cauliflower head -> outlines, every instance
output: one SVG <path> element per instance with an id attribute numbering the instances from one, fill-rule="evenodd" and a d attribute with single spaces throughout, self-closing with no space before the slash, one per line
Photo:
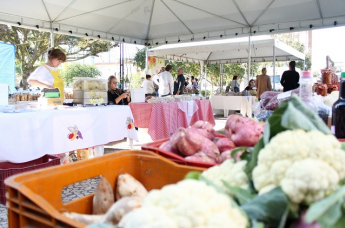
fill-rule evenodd
<path id="1" fill-rule="evenodd" d="M 204 171 L 202 174 L 204 177 L 220 187 L 225 191 L 227 191 L 227 190 L 222 181 L 222 180 L 226 182 L 231 186 L 240 187 L 244 189 L 249 189 L 248 182 L 248 178 L 245 172 L 244 173 L 244 168 L 247 163 L 247 161 L 241 161 L 236 163 L 232 160 L 228 159 L 227 160 L 222 163 L 222 164 L 218 166 L 214 166 Z"/>
<path id="2" fill-rule="evenodd" d="M 123 225 L 126 228 L 166 227 L 189 228 L 244 228 L 248 226 L 248 221 L 246 217 L 239 208 L 232 206 L 230 199 L 225 195 L 218 192 L 212 187 L 201 181 L 188 179 L 175 184 L 165 186 L 160 190 L 152 190 L 144 200 L 142 208 L 132 212 L 125 216 L 129 222 Z M 154 222 L 161 226 L 152 226 Z M 157 214 L 157 220 L 156 216 L 151 214 Z M 165 218 L 160 220 L 160 217 Z"/>
<path id="3" fill-rule="evenodd" d="M 281 133 L 272 138 L 270 142 L 260 152 L 258 158 L 258 164 L 253 171 L 253 180 L 255 188 L 259 191 L 259 195 L 280 185 L 292 202 L 310 204 L 331 194 L 337 187 L 339 181 L 345 177 L 345 166 L 341 165 L 345 163 L 345 153 L 341 149 L 341 145 L 337 139 L 331 135 L 326 135 L 318 131 L 305 132 L 304 130 L 289 130 Z"/>

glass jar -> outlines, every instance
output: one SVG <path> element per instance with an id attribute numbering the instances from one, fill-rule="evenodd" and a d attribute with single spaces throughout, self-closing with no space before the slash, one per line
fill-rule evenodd
<path id="1" fill-rule="evenodd" d="M 328 94 L 332 93 L 332 92 L 337 90 L 337 86 L 335 85 L 331 85 L 333 84 L 329 85 L 328 86 L 327 90 Z"/>
<path id="2" fill-rule="evenodd" d="M 322 75 L 322 84 L 332 84 L 332 73 L 323 72 Z"/>
<path id="3" fill-rule="evenodd" d="M 327 85 L 326 84 L 322 84 L 318 86 L 317 94 L 323 96 L 327 96 Z"/>

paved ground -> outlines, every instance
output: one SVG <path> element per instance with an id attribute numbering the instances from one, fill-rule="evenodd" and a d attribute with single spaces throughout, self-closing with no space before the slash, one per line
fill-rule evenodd
<path id="1" fill-rule="evenodd" d="M 94 192 L 97 186 L 98 182 L 98 178 L 91 179 L 76 183 L 67 187 L 62 191 L 62 196 L 64 204 L 65 203 L 92 193 Z M 122 141 L 110 143 L 105 146 L 105 153 L 110 153 L 115 152 L 121 150 L 126 150 L 130 149 L 129 143 L 125 140 Z M 152 140 L 147 133 L 147 129 L 139 129 L 138 135 L 140 142 L 134 142 L 134 150 L 141 150 L 141 145 L 147 143 L 152 142 Z M 7 209 L 5 205 L 0 204 L 0 228 L 8 228 L 7 215 Z M 226 118 L 219 116 L 215 116 L 216 124 L 214 128 L 217 132 L 224 134 L 224 129 Z"/>

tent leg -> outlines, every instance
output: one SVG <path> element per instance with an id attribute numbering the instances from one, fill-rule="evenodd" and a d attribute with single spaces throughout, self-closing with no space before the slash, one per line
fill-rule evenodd
<path id="1" fill-rule="evenodd" d="M 148 47 L 146 47 L 145 54 L 146 59 L 145 62 L 145 74 L 148 74 Z"/>
<path id="2" fill-rule="evenodd" d="M 208 65 L 206 62 L 205 69 L 205 97 L 207 97 L 207 65 Z"/>
<path id="3" fill-rule="evenodd" d="M 219 70 L 220 68 L 220 91 L 219 89 L 220 93 L 222 91 L 223 83 L 223 77 L 222 70 L 223 64 L 220 63 Z"/>
<path id="4" fill-rule="evenodd" d="M 250 78 L 251 64 L 251 29 L 250 27 L 249 37 L 249 41 L 248 46 L 249 50 L 248 55 L 248 75 L 247 73 L 248 77 L 247 79 L 249 82 Z"/>
<path id="5" fill-rule="evenodd" d="M 275 77 L 276 72 L 275 74 L 275 65 L 276 61 L 275 48 L 275 44 L 273 47 L 273 90 L 275 90 L 276 79 L 275 81 L 276 78 Z"/>
<path id="6" fill-rule="evenodd" d="M 52 23 L 51 25 L 50 28 L 51 26 L 50 39 L 50 45 L 52 49 L 54 46 L 54 32 L 52 27 Z"/>
<path id="7" fill-rule="evenodd" d="M 303 72 L 305 69 L 305 59 L 303 62 Z"/>

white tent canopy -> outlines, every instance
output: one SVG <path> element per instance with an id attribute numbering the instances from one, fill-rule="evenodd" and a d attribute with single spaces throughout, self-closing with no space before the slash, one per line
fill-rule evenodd
<path id="1" fill-rule="evenodd" d="M 198 42 L 194 42 L 175 44 L 171 44 L 163 45 L 159 47 L 148 50 L 148 55 L 159 57 L 169 60 L 176 61 L 200 63 L 218 64 L 223 63 L 248 63 L 248 52 L 249 54 L 248 38 L 237 38 L 233 39 L 229 39 Z M 273 51 L 275 47 L 275 61 L 281 61 L 304 60 L 306 55 L 285 44 L 273 38 L 266 36 L 251 37 L 251 62 L 274 62 L 273 56 L 274 56 Z"/>
<path id="2" fill-rule="evenodd" d="M 0 23 L 65 34 L 104 40 L 111 40 L 129 43 L 158 45 L 172 43 L 214 39 L 246 36 L 250 34 L 257 35 L 314 29 L 345 25 L 345 0 L 339 0 L 235 0 L 97 0 L 0 0 Z"/>

